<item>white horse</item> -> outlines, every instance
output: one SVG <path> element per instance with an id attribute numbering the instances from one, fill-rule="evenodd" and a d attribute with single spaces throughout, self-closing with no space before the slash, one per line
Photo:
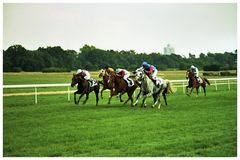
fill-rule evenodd
<path id="1" fill-rule="evenodd" d="M 166 106 L 167 105 L 166 96 L 165 94 L 170 92 L 174 94 L 175 90 L 172 86 L 171 82 L 169 80 L 165 80 L 160 78 L 157 78 L 158 84 L 159 82 L 159 87 L 156 86 L 153 82 L 146 74 L 143 70 L 136 70 L 136 79 L 141 82 L 141 86 L 140 95 L 137 96 L 137 100 L 135 101 L 134 106 L 136 106 L 140 98 L 143 97 L 143 99 L 141 107 L 146 107 L 146 98 L 150 96 L 153 96 L 154 100 L 154 104 L 152 105 L 153 109 L 159 102 L 158 108 L 159 110 L 161 105 L 160 101 L 160 97 L 162 93 L 163 94 L 165 102 Z"/>

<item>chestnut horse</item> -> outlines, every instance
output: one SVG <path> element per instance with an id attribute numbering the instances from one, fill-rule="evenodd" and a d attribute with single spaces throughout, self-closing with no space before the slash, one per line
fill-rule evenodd
<path id="1" fill-rule="evenodd" d="M 102 78 L 104 80 L 102 81 L 103 87 L 100 92 L 101 96 L 101 98 L 103 98 L 103 94 L 102 96 L 103 91 L 107 89 L 111 90 L 112 89 L 112 85 L 110 83 L 109 85 L 109 80 L 110 76 L 106 71 L 105 69 L 101 69 L 99 76 L 98 74 L 99 78 Z"/>
<path id="2" fill-rule="evenodd" d="M 83 103 L 84 104 L 85 104 L 89 97 L 89 93 L 93 91 L 95 92 L 96 98 L 96 106 L 98 105 L 99 97 L 98 97 L 100 86 L 97 80 L 92 80 L 91 84 L 80 75 L 82 74 L 73 74 L 71 85 L 71 87 L 73 87 L 77 84 L 78 84 L 77 87 L 78 90 L 75 92 L 74 93 L 74 100 L 75 104 L 78 104 L 81 98 L 86 94 L 86 98 Z M 80 94 L 78 101 L 76 101 L 76 94 Z"/>
<path id="3" fill-rule="evenodd" d="M 108 104 L 110 104 L 111 100 L 112 97 L 117 95 L 120 94 L 120 101 L 123 102 L 123 99 L 122 101 L 121 96 L 125 93 L 129 94 L 128 95 L 128 99 L 123 103 L 126 104 L 130 99 L 131 101 L 131 106 L 133 106 L 133 97 L 132 97 L 135 90 L 138 86 L 139 85 L 137 81 L 135 79 L 133 82 L 134 84 L 130 87 L 129 88 L 127 82 L 123 79 L 124 78 L 119 76 L 114 72 L 110 72 L 109 74 L 109 78 L 107 82 L 110 88 L 110 95 L 109 99 Z"/>
<path id="4" fill-rule="evenodd" d="M 198 90 L 200 86 L 202 87 L 204 91 L 204 95 L 206 96 L 206 82 L 209 86 L 210 84 L 210 83 L 208 79 L 204 77 L 200 77 L 202 80 L 203 81 L 199 83 L 195 76 L 194 72 L 191 72 L 189 69 L 186 73 L 186 78 L 189 79 L 188 86 L 186 86 L 186 93 L 189 97 L 190 96 L 194 88 L 196 88 L 197 96 L 198 94 Z M 188 88 L 191 88 L 190 93 L 188 92 Z"/>

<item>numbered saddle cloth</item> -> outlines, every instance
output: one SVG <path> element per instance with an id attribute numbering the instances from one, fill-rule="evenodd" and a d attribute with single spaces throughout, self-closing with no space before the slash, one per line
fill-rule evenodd
<path id="1" fill-rule="evenodd" d="M 165 81 L 161 78 L 156 78 L 156 83 L 160 85 L 162 85 L 164 82 Z"/>
<path id="2" fill-rule="evenodd" d="M 91 79 L 88 81 L 90 85 L 90 87 L 96 86 L 98 83 L 98 81 L 94 79 Z"/>
<path id="3" fill-rule="evenodd" d="M 129 87 L 130 87 L 134 85 L 134 82 L 131 78 L 127 78 L 127 82 Z"/>

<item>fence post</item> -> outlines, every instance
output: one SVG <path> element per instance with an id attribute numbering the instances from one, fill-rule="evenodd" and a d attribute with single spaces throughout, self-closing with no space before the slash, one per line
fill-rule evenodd
<path id="1" fill-rule="evenodd" d="M 184 81 L 183 82 L 183 94 L 185 94 L 185 90 Z"/>
<path id="2" fill-rule="evenodd" d="M 217 83 L 215 79 L 215 88 L 217 92 Z"/>
<path id="3" fill-rule="evenodd" d="M 70 103 L 70 87 L 68 85 L 68 100 Z"/>
<path id="4" fill-rule="evenodd" d="M 37 98 L 37 87 L 35 87 L 35 103 L 36 105 L 38 101 Z"/>

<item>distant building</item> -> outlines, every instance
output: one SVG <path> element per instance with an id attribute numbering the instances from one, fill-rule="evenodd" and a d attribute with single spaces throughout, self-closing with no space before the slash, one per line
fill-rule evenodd
<path id="1" fill-rule="evenodd" d="M 168 43 L 166 47 L 164 47 L 164 53 L 165 55 L 169 55 L 173 53 L 175 54 L 175 48 L 173 47 L 169 44 Z"/>

